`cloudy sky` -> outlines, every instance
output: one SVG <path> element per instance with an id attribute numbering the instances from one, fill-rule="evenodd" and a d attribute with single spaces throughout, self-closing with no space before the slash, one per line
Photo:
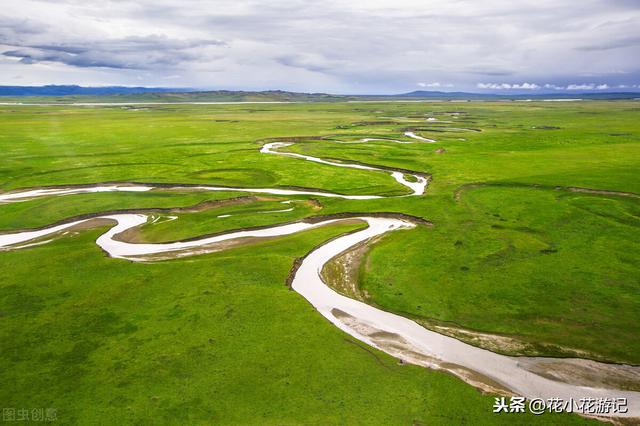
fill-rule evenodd
<path id="1" fill-rule="evenodd" d="M 338 93 L 393 93 L 420 90 L 519 92 L 640 90 L 640 0 L 294 0 L 2 0 L 0 11 L 0 85 L 80 84 L 85 85 L 130 85 L 260 90 L 276 89 Z"/>

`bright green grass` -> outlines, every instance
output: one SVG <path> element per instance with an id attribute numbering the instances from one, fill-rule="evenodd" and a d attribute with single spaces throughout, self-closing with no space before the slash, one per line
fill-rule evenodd
<path id="1" fill-rule="evenodd" d="M 640 288 L 638 284 L 637 242 L 639 238 L 640 207 L 638 202 L 619 197 L 569 193 L 550 190 L 486 187 L 465 192 L 459 206 L 452 208 L 446 218 L 439 216 L 434 228 L 403 235 L 390 235 L 373 248 L 362 276 L 362 285 L 379 305 L 410 316 L 434 319 L 476 330 L 489 331 L 518 337 L 537 347 L 530 354 L 563 355 L 561 350 L 544 346 L 549 344 L 586 351 L 593 357 L 624 362 L 640 363 L 640 344 L 635 336 L 640 335 Z"/>
<path id="2" fill-rule="evenodd" d="M 306 154 L 431 173 L 434 177 L 425 196 L 360 201 L 320 198 L 321 211 L 297 202 L 293 211 L 268 214 L 258 212 L 288 208 L 277 201 L 304 197 L 286 197 L 180 215 L 177 220 L 142 227 L 142 236 L 152 241 L 172 240 L 243 227 L 274 224 L 319 214 L 346 212 L 401 212 L 433 220 L 434 227 L 390 234 L 371 250 L 361 282 L 379 307 L 414 317 L 456 324 L 471 329 L 515 336 L 534 345 L 538 354 L 558 355 L 558 345 L 586 352 L 604 360 L 640 363 L 638 356 L 640 206 L 637 199 L 556 191 L 547 187 L 574 186 L 640 193 L 640 149 L 639 104 L 635 102 L 508 103 L 383 103 L 203 106 L 169 105 L 131 110 L 115 107 L 0 107 L 0 188 L 7 190 L 31 186 L 112 181 L 195 183 L 254 187 L 299 186 L 343 193 L 399 195 L 408 192 L 385 173 L 343 169 L 280 156 L 259 154 L 259 140 L 281 136 L 333 136 L 345 140 L 372 137 L 403 138 L 404 127 L 438 128 L 442 123 L 352 125 L 386 116 L 407 117 L 435 114 L 449 126 L 480 128 L 483 132 L 417 132 L 440 143 L 403 145 L 386 142 L 351 144 L 309 140 L 286 149 Z M 68 423 L 115 423 L 408 424 L 580 422 L 576 417 L 508 417 L 491 415 L 491 400 L 457 379 L 420 368 L 396 365 L 394 360 L 377 351 L 368 352 L 352 344 L 283 283 L 294 260 L 322 242 L 351 227 L 326 228 L 231 251 L 161 263 L 138 264 L 106 258 L 94 243 L 97 230 L 33 249 L 0 253 L 0 301 L 2 344 L 0 348 L 0 398 L 7 407 L 58 407 L 61 420 Z M 72 216 L 108 210 L 189 206 L 205 201 L 247 195 L 242 193 L 149 193 L 86 194 L 0 205 L 0 228 L 4 231 L 41 226 Z M 492 184 L 462 192 L 459 202 L 453 196 L 459 186 L 472 183 Z M 466 112 L 458 118 L 438 114 L 449 111 Z"/>
<path id="3" fill-rule="evenodd" d="M 2 384 L 0 398 L 7 407 L 56 407 L 61 424 L 409 424 L 449 424 L 454 423 L 513 424 L 513 420 L 528 424 L 564 424 L 587 423 L 573 416 L 491 415 L 492 399 L 449 375 L 411 366 L 400 366 L 397 360 L 361 345 L 328 323 L 305 300 L 282 284 L 294 258 L 304 254 L 315 245 L 355 226 L 343 226 L 320 229 L 266 243 L 178 261 L 142 264 L 106 258 L 93 242 L 100 232 L 94 231 L 29 250 L 2 254 L 0 261 L 3 284 L 0 288 L 3 315 L 1 363 L 0 378 Z"/>

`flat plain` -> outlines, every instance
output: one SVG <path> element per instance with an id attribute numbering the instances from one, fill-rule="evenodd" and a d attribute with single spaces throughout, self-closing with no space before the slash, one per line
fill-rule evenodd
<path id="1" fill-rule="evenodd" d="M 0 189 L 5 192 L 45 186 L 91 184 L 107 182 L 212 185 L 239 188 L 303 189 L 353 195 L 379 195 L 385 198 L 358 200 L 318 196 L 262 194 L 233 190 L 213 192 L 160 188 L 144 192 L 107 192 L 37 198 L 0 205 L 1 233 L 41 227 L 74 217 L 116 210 L 154 209 L 155 218 L 128 237 L 140 242 L 176 241 L 235 229 L 278 224 L 315 216 L 348 213 L 399 213 L 427 220 L 433 224 L 386 235 L 367 247 L 351 270 L 338 262 L 325 271 L 331 281 L 352 283 L 339 291 L 379 308 L 413 319 L 423 326 L 495 352 L 516 355 L 584 358 L 613 363 L 640 365 L 640 246 L 640 103 L 631 101 L 587 102 L 372 102 L 220 105 L 0 106 Z M 339 331 L 285 284 L 294 262 L 325 241 L 363 226 L 343 223 L 198 256 L 149 264 L 109 258 L 93 242 L 108 226 L 72 233 L 48 243 L 23 250 L 0 252 L 0 382 L 0 399 L 6 407 L 55 407 L 61 423 L 176 424 L 583 424 L 591 421 L 574 415 L 493 415 L 493 394 L 484 394 L 449 374 L 403 363 Z M 356 170 L 260 152 L 262 145 L 275 141 L 290 142 L 280 150 L 345 163 L 406 170 L 432 176 L 424 195 L 414 196 L 384 171 Z M 408 131 L 437 142 L 429 143 L 405 136 Z M 640 384 L 630 382 L 623 387 L 638 391 Z"/>

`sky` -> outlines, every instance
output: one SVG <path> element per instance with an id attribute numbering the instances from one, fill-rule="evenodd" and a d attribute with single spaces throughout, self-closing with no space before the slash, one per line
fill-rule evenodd
<path id="1" fill-rule="evenodd" d="M 607 91 L 640 91 L 640 0 L 315 0 L 2 0 L 0 11 L 0 85 L 77 84 L 87 86 L 116 85 L 241 90 L 283 90 L 351 94 L 390 94 L 421 90 L 523 93 Z"/>

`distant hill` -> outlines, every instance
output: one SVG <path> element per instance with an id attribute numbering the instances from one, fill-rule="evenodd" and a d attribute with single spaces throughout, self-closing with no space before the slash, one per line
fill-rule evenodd
<path id="1" fill-rule="evenodd" d="M 81 95 L 102 95 L 125 94 L 155 93 L 160 92 L 189 91 L 189 89 L 179 89 L 165 88 L 143 87 L 109 86 L 99 87 L 86 87 L 75 85 L 48 85 L 44 86 L 0 86 L 0 96 L 58 96 Z"/>
<path id="2" fill-rule="evenodd" d="M 63 103 L 86 102 L 284 102 L 334 102 L 357 101 L 420 100 L 529 100 L 574 98 L 585 99 L 632 99 L 640 97 L 640 93 L 627 92 L 615 93 L 608 92 L 588 93 L 512 93 L 502 94 L 434 91 L 417 91 L 393 95 L 335 95 L 323 93 L 303 93 L 278 90 L 258 91 L 239 91 L 221 90 L 207 91 L 185 88 L 131 87 L 118 86 L 96 87 L 85 87 L 74 85 L 50 85 L 46 86 L 0 86 L 0 100 L 4 102 L 46 102 Z"/>
<path id="3" fill-rule="evenodd" d="M 260 91 L 232 91 L 226 90 L 204 91 L 193 89 L 133 87 L 112 86 L 104 87 L 60 86 L 52 85 L 48 86 L 0 86 L 0 102 L 57 102 L 62 103 L 85 102 L 253 102 L 309 102 L 314 101 L 323 102 L 351 100 L 357 97 L 317 93 L 301 93 L 278 90 Z"/>

